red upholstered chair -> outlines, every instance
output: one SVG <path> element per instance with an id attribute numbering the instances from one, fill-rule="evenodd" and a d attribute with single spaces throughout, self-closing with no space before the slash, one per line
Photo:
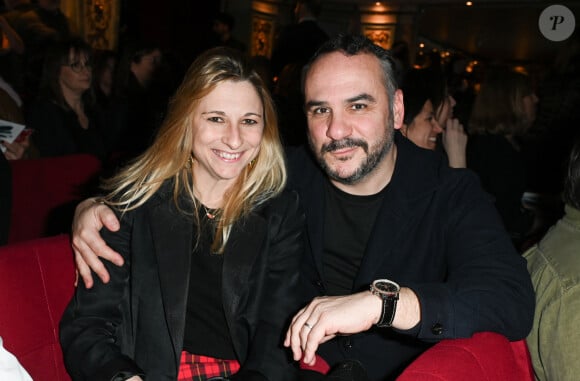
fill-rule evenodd
<path id="1" fill-rule="evenodd" d="M 397 379 L 397 381 L 534 381 L 533 371 L 529 352 L 525 340 L 510 342 L 504 336 L 490 332 L 475 333 L 471 338 L 443 340 L 426 351 L 408 366 Z M 319 357 L 314 367 L 309 367 L 302 363 L 301 368 L 315 371 L 326 374 L 329 370 L 329 365 Z"/>
<path id="2" fill-rule="evenodd" d="M 100 174 L 102 167 L 101 163 L 96 157 L 86 154 L 76 154 L 67 156 L 22 160 L 13 160 L 9 162 L 12 168 L 12 209 L 8 242 L 11 243 L 66 232 L 63 228 L 70 226 L 75 204 L 89 195 L 85 188 Z"/>
<path id="3" fill-rule="evenodd" d="M 63 312 L 73 294 L 75 273 L 72 251 L 67 234 L 0 246 L 0 335 L 3 339 L 5 348 L 15 356 L 35 381 L 71 381 L 64 367 L 63 359 L 58 337 L 58 325 Z"/>
<path id="4" fill-rule="evenodd" d="M 530 355 L 525 340 L 511 342 L 501 335 L 489 332 L 475 333 L 471 338 L 465 339 L 443 340 L 425 352 L 406 368 L 404 372 L 396 380 L 398 381 L 534 381 Z"/>

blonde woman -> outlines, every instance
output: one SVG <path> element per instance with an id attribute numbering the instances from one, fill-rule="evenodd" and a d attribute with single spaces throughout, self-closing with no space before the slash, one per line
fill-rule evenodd
<path id="1" fill-rule="evenodd" d="M 286 320 L 297 307 L 294 297 L 302 245 L 303 214 L 299 211 L 297 195 L 284 191 L 286 172 L 273 103 L 261 79 L 240 54 L 226 48 L 216 48 L 203 54 L 193 63 L 170 104 L 168 115 L 151 147 L 132 163 L 104 184 L 108 193 L 102 201 L 115 210 L 120 221 L 118 232 L 101 231 L 106 243 L 123 255 L 123 267 L 105 263 L 111 277 L 107 285 L 97 280 L 89 290 L 81 283 L 61 322 L 61 341 L 68 370 L 74 380 L 262 380 L 279 381 L 293 378 L 293 369 L 282 347 L 281 339 Z"/>

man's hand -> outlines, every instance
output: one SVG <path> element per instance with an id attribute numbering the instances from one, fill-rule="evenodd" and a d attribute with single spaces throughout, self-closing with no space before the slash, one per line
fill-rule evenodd
<path id="1" fill-rule="evenodd" d="M 99 257 L 106 259 L 121 267 L 124 262 L 122 256 L 107 246 L 105 242 L 101 237 L 99 231 L 103 226 L 112 231 L 117 231 L 120 227 L 119 222 L 112 210 L 105 205 L 100 203 L 93 197 L 82 202 L 76 207 L 72 229 L 72 244 L 75 255 L 75 259 L 78 272 L 82 278 L 87 288 L 91 288 L 93 284 L 93 279 L 91 273 L 91 268 L 105 284 L 110 280 L 109 274 Z"/>
<path id="2" fill-rule="evenodd" d="M 355 334 L 369 329 L 379 321 L 382 310 L 382 299 L 368 291 L 364 291 L 359 293 L 346 296 L 322 297 L 316 298 L 307 306 L 298 312 L 294 317 L 286 334 L 284 346 L 292 348 L 294 360 L 298 361 L 302 359 L 305 364 L 313 366 L 316 360 L 315 354 L 319 345 L 339 335 Z M 421 316 L 420 304 L 416 294 L 410 288 L 402 287 L 399 294 L 399 298 L 392 326 L 401 330 L 407 330 L 412 328 L 420 322 Z"/>
<path id="3" fill-rule="evenodd" d="M 319 345 L 341 334 L 353 334 L 368 330 L 380 317 L 382 305 L 382 300 L 368 291 L 364 291 L 353 295 L 315 298 L 310 304 L 301 310 L 295 315 L 287 332 L 284 345 L 292 349 L 294 360 L 298 361 L 302 358 L 305 363 L 312 366 L 315 362 L 315 354 Z"/>

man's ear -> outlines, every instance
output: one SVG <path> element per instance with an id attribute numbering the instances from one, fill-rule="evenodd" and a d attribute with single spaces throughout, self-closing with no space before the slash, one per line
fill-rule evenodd
<path id="1" fill-rule="evenodd" d="M 404 112 L 403 93 L 399 88 L 394 94 L 393 105 L 393 113 L 394 129 L 401 129 L 403 126 Z"/>

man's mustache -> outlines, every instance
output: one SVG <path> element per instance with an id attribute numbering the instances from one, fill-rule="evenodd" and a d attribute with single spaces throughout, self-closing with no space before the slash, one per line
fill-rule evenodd
<path id="1" fill-rule="evenodd" d="M 326 153 L 346 148 L 361 147 L 368 154 L 368 144 L 364 140 L 358 139 L 347 138 L 340 140 L 335 140 L 323 145 L 321 149 L 321 153 Z"/>

